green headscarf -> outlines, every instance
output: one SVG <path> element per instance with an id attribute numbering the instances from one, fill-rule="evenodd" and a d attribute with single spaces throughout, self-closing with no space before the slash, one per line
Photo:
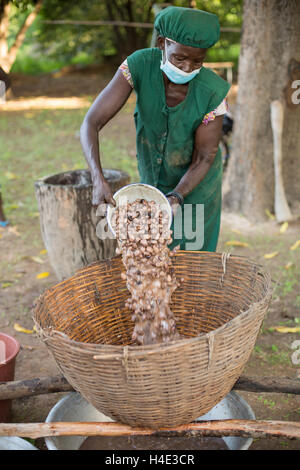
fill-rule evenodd
<path id="1" fill-rule="evenodd" d="M 220 27 L 218 17 L 214 14 L 199 10 L 188 8 L 171 6 L 162 10 L 156 17 L 154 25 L 159 34 L 164 37 L 172 39 L 174 41 L 187 46 L 202 48 L 208 48 L 214 45 L 219 40 L 220 34 Z"/>

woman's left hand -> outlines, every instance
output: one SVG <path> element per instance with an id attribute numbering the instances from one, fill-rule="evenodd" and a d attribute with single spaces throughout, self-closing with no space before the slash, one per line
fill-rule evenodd
<path id="1" fill-rule="evenodd" d="M 172 209 L 173 217 L 174 217 L 179 206 L 179 204 L 178 200 L 176 196 L 167 196 L 167 198 L 170 204 Z"/>

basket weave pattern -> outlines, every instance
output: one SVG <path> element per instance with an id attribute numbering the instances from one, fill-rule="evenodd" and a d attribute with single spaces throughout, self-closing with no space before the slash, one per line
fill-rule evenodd
<path id="1" fill-rule="evenodd" d="M 130 345 L 133 328 L 131 313 L 124 305 L 129 293 L 120 275 L 124 268 L 120 257 L 95 263 L 78 271 L 74 276 L 50 288 L 40 297 L 34 312 L 34 318 L 38 333 L 53 355 L 61 371 L 72 386 L 89 402 L 103 413 L 117 421 L 134 426 L 144 426 L 153 428 L 178 426 L 192 421 L 207 412 L 229 393 L 242 371 L 253 349 L 261 324 L 270 302 L 272 293 L 270 275 L 262 270 L 260 266 L 245 257 L 206 252 L 179 251 L 172 259 L 176 275 L 185 280 L 173 294 L 171 308 L 175 315 L 178 329 L 183 338 L 163 345 L 139 346 Z"/>

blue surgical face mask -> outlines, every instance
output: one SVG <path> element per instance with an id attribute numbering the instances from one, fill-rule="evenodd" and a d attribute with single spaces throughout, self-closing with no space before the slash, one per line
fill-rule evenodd
<path id="1" fill-rule="evenodd" d="M 162 52 L 162 58 L 160 68 L 166 75 L 169 79 L 171 81 L 176 84 L 184 84 L 192 80 L 200 71 L 202 67 L 189 73 L 183 71 L 171 63 L 167 58 L 167 53 L 165 63 L 163 60 L 163 50 Z M 165 43 L 165 52 L 167 47 Z"/>

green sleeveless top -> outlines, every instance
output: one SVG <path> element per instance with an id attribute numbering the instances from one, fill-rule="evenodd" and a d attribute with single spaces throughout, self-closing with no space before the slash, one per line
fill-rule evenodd
<path id="1" fill-rule="evenodd" d="M 131 75 L 137 99 L 134 115 L 136 130 L 137 156 L 138 166 L 141 182 L 155 186 L 165 194 L 174 189 L 187 170 L 191 162 L 194 144 L 194 134 L 206 114 L 216 109 L 226 96 L 230 87 L 228 83 L 216 74 L 212 70 L 202 67 L 198 75 L 189 82 L 187 95 L 181 103 L 174 107 L 167 106 L 166 101 L 163 73 L 160 69 L 161 51 L 157 48 L 149 48 L 136 51 L 127 58 L 128 65 Z M 202 182 L 185 198 L 183 210 L 178 212 L 176 217 L 182 218 L 182 223 L 184 227 L 188 219 L 195 228 L 196 220 L 196 204 L 204 204 L 204 217 L 201 221 L 204 226 L 204 244 L 193 247 L 193 242 L 197 237 L 192 238 L 184 234 L 173 236 L 173 242 L 170 249 L 179 244 L 181 249 L 195 249 L 205 251 L 215 251 L 219 235 L 221 203 L 222 165 L 221 153 L 219 149 L 212 165 Z M 186 204 L 191 204 L 188 211 Z"/>

